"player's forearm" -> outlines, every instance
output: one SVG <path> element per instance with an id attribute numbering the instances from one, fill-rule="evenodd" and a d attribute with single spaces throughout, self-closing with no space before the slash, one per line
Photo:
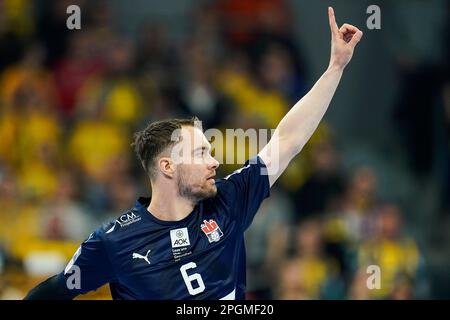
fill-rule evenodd
<path id="1" fill-rule="evenodd" d="M 311 90 L 299 101 L 296 103 L 280 122 L 276 130 L 280 143 L 280 148 L 288 151 L 293 156 L 299 153 L 314 132 L 327 110 L 341 78 L 343 71 L 343 67 L 330 66 L 315 84 Z"/>
<path id="2" fill-rule="evenodd" d="M 65 285 L 61 284 L 59 277 L 59 275 L 55 275 L 46 280 L 38 285 L 32 289 L 30 291 L 24 299 L 25 300 L 70 300 L 76 298 L 77 294 L 67 288 Z"/>

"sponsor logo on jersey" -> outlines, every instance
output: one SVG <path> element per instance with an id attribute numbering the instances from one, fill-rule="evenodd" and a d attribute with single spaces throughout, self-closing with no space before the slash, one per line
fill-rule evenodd
<path id="1" fill-rule="evenodd" d="M 141 220 L 141 217 L 133 212 L 131 212 L 121 215 L 117 220 L 116 219 L 113 225 L 110 229 L 106 231 L 107 234 L 113 232 L 117 225 L 118 225 L 121 227 L 129 226 L 130 225 Z"/>
<path id="2" fill-rule="evenodd" d="M 210 243 L 219 241 L 222 236 L 223 236 L 223 233 L 217 223 L 212 219 L 208 221 L 204 220 L 202 225 L 201 226 L 202 231 L 204 232 L 208 239 Z"/>
<path id="3" fill-rule="evenodd" d="M 170 233 L 172 248 L 176 248 L 180 247 L 189 246 L 190 244 L 189 236 L 187 228 L 185 227 L 186 228 L 174 229 L 176 230 L 171 230 Z"/>

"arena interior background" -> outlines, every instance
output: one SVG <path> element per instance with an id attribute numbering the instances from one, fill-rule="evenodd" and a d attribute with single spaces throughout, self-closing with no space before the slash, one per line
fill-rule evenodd
<path id="1" fill-rule="evenodd" d="M 248 268 L 248 298 L 291 299 L 373 299 L 450 298 L 450 245 L 449 172 L 450 162 L 449 1 L 390 0 L 386 1 L 344 0 L 335 1 L 243 0 L 194 1 L 182 0 L 84 1 L 0 0 L 0 299 L 21 299 L 29 289 L 53 273 L 60 272 L 80 244 L 98 225 L 114 218 L 133 204 L 136 197 L 147 193 L 148 183 L 130 147 L 133 132 L 155 119 L 196 115 L 204 121 L 205 128 L 274 128 L 293 103 L 304 95 L 325 69 L 329 60 L 330 38 L 326 7 L 333 4 L 339 25 L 347 21 L 363 29 L 364 36 L 349 64 L 326 116 L 315 135 L 273 189 L 271 198 L 264 203 L 247 234 Z M 81 30 L 68 30 L 66 7 L 76 3 L 81 9 Z M 381 9 L 381 29 L 368 30 L 366 9 L 375 3 Z M 366 285 L 368 265 L 381 267 L 381 289 L 369 290 Z M 110 299 L 107 286 L 81 299 Z M 222 164 L 221 176 L 238 167 Z"/>

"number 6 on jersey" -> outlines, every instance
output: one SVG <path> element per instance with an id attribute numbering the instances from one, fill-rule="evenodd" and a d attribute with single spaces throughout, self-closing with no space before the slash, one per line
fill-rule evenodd
<path id="1" fill-rule="evenodd" d="M 199 273 L 195 273 L 191 275 L 187 274 L 186 270 L 196 268 L 197 266 L 194 262 L 190 262 L 186 264 L 185 264 L 180 267 L 180 271 L 189 293 L 192 295 L 196 295 L 204 291 L 205 290 L 205 286 L 202 278 L 200 274 Z M 199 286 L 198 287 L 194 289 L 192 285 L 192 282 L 196 280 L 197 281 Z"/>

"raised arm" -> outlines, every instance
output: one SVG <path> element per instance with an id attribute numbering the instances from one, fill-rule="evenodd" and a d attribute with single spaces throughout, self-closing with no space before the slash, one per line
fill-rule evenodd
<path id="1" fill-rule="evenodd" d="M 291 109 L 283 118 L 278 125 L 273 136 L 267 145 L 260 151 L 259 155 L 268 168 L 270 185 L 272 186 L 286 168 L 293 157 L 299 153 L 310 138 L 324 115 L 329 105 L 338 85 L 345 67 L 351 59 L 356 45 L 361 39 L 363 33 L 357 27 L 347 24 L 343 24 L 339 29 L 336 23 L 333 8 L 329 7 L 328 10 L 329 21 L 331 32 L 331 51 L 330 62 L 328 68 L 307 94 L 291 108 Z"/>

